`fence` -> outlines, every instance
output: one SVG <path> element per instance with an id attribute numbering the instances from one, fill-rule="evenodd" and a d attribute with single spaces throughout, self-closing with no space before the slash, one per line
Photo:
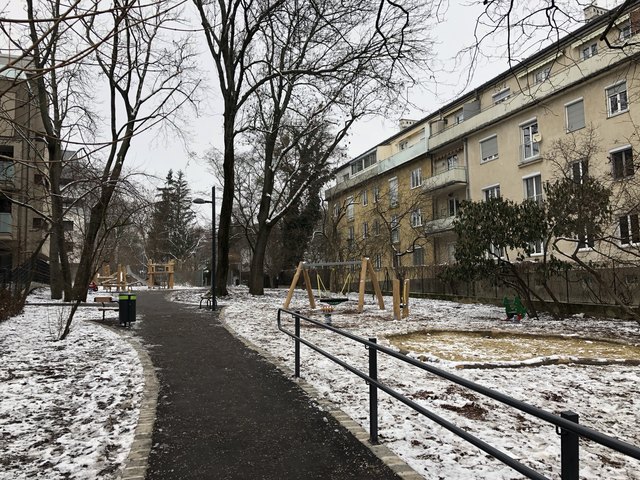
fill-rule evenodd
<path id="1" fill-rule="evenodd" d="M 369 426 L 371 443 L 378 444 L 378 390 L 382 391 L 477 447 L 530 479 L 548 480 L 548 478 L 536 471 L 408 398 L 379 380 L 377 375 L 378 353 L 384 354 L 411 365 L 420 370 L 428 372 L 530 415 L 555 426 L 560 436 L 561 448 L 561 480 L 579 480 L 579 438 L 587 439 L 628 456 L 640 460 L 640 448 L 579 424 L 578 415 L 570 411 L 564 412 L 559 416 L 515 399 L 501 393 L 409 357 L 386 347 L 378 345 L 375 338 L 366 339 L 304 316 L 297 312 L 279 308 L 277 316 L 278 329 L 294 339 L 294 375 L 300 378 L 300 348 L 303 344 L 334 362 L 364 380 L 369 386 Z M 361 371 L 327 352 L 301 336 L 301 320 L 349 339 L 367 348 L 369 353 L 369 369 L 367 373 Z M 294 331 L 290 331 L 283 326 L 283 314 L 293 319 Z"/>

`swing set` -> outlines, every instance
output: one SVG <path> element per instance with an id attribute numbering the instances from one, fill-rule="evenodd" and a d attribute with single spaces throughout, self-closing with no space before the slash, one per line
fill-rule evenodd
<path id="1" fill-rule="evenodd" d="M 316 309 L 316 299 L 314 295 L 309 274 L 309 270 L 327 267 L 360 266 L 358 305 L 357 310 L 360 314 L 363 310 L 367 274 L 373 286 L 380 310 L 385 310 L 384 302 L 381 291 L 374 268 L 369 259 L 365 256 L 361 261 L 341 262 L 330 262 L 312 263 L 300 262 L 297 268 L 283 306 L 285 309 L 289 308 L 290 303 L 293 296 L 294 290 L 301 276 L 303 277 L 309 301 L 310 308 Z M 345 293 L 349 286 L 351 279 L 351 272 L 346 276 L 343 286 L 338 296 L 331 296 L 325 287 L 318 272 L 317 276 L 318 290 L 318 301 L 331 306 L 340 304 L 349 300 Z"/>

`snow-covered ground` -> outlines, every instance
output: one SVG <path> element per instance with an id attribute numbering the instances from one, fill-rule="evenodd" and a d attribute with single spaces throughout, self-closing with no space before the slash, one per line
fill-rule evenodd
<path id="1" fill-rule="evenodd" d="M 102 318 L 96 308 L 79 308 L 71 332 L 66 341 L 56 341 L 66 307 L 26 306 L 23 314 L 0 323 L 0 480 L 14 480 L 30 478 L 91 480 L 116 478 L 130 450 L 139 414 L 139 406 L 144 385 L 141 366 L 136 352 L 126 340 L 118 334 L 88 320 Z M 28 302 L 48 302 L 48 291 L 39 290 L 28 298 Z"/>
<path id="2" fill-rule="evenodd" d="M 142 370 L 134 349 L 122 336 L 90 321 L 101 315 L 93 308 L 80 309 L 68 340 L 59 343 L 53 340 L 59 325 L 59 307 L 27 307 L 21 315 L 0 324 L 0 480 L 35 478 L 56 479 L 113 479 L 129 452 L 137 420 L 143 384 Z M 501 365 L 488 359 L 462 364 L 419 353 L 434 365 L 555 413 L 569 409 L 579 413 L 581 423 L 636 445 L 640 445 L 640 367 L 629 365 L 578 365 L 570 363 L 514 368 L 507 362 Z M 552 427 L 429 374 L 408 369 L 400 362 L 379 355 L 379 379 L 414 400 L 548 476 L 559 479 L 559 438 Z M 636 323 L 575 317 L 562 321 L 528 319 L 519 324 L 503 322 L 504 311 L 498 307 L 413 299 L 410 318 L 394 322 L 389 310 L 378 311 L 368 296 L 364 314 L 355 314 L 354 301 L 338 306 L 333 316 L 334 325 L 363 337 L 377 337 L 380 344 L 390 346 L 389 336 L 428 329 L 443 330 L 498 330 L 611 339 L 640 346 L 640 328 Z M 380 439 L 428 479 L 515 479 L 521 476 L 386 395 L 380 394 Z M 264 349 L 284 364 L 293 367 L 293 341 L 276 328 L 276 313 L 284 298 L 285 291 L 267 290 L 265 297 L 252 297 L 241 287 L 225 300 L 225 321 L 236 333 Z M 302 346 L 302 376 L 357 421 L 368 429 L 368 390 L 363 381 Z M 640 479 L 640 463 L 588 442 L 581 442 L 581 479 Z M 367 370 L 367 351 L 336 335 L 328 335 L 324 329 L 303 327 L 303 335 L 339 357 Z M 179 290 L 172 293 L 173 299 L 197 305 L 200 293 L 194 290 Z M 291 307 L 309 313 L 305 295 L 297 294 Z M 457 348 L 464 357 L 472 357 L 469 344 L 461 343 Z M 47 301 L 46 291 L 28 301 Z M 482 368 L 485 363 L 494 368 Z"/>
<path id="3" fill-rule="evenodd" d="M 571 362 L 544 366 L 523 366 L 521 361 L 499 363 L 481 360 L 460 370 L 463 365 L 424 353 L 419 356 L 438 367 L 554 413 L 570 410 L 580 414 L 580 423 L 640 447 L 640 367 L 633 365 L 578 365 Z M 384 355 L 379 355 L 379 380 L 549 477 L 560 478 L 560 439 L 554 427 L 522 413 Z M 504 322 L 504 309 L 493 306 L 413 299 L 409 319 L 394 322 L 388 302 L 386 311 L 379 311 L 368 295 L 364 313 L 358 315 L 353 301 L 337 307 L 332 317 L 333 325 L 365 338 L 377 337 L 379 344 L 393 347 L 388 336 L 424 330 L 495 330 L 612 339 L 640 347 L 640 326 L 633 322 L 575 317 L 561 321 L 545 318 L 540 321 L 526 319 L 520 323 Z M 519 474 L 381 392 L 379 403 L 379 438 L 417 471 L 430 479 L 509 479 L 522 478 Z M 231 298 L 221 301 L 226 307 L 224 320 L 230 328 L 293 369 L 293 341 L 276 328 L 276 314 L 284 299 L 285 291 L 267 290 L 265 297 L 253 297 L 240 287 Z M 359 378 L 302 345 L 301 376 L 368 430 L 368 387 Z M 640 479 L 640 462 L 590 442 L 581 441 L 581 479 Z M 324 349 L 367 372 L 367 350 L 342 337 L 319 328 L 303 326 L 303 335 Z M 305 293 L 297 292 L 290 309 L 310 313 Z M 175 300 L 194 303 L 198 297 L 188 292 L 176 292 Z M 472 357 L 474 352 L 463 342 L 456 347 L 463 356 Z M 569 361 L 564 351 L 555 356 L 530 360 L 541 361 L 562 358 Z M 321 321 L 322 313 L 311 313 Z M 519 363 L 521 368 L 505 368 Z"/>

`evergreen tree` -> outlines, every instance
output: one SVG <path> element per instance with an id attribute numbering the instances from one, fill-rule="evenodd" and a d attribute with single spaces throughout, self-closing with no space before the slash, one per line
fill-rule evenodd
<path id="1" fill-rule="evenodd" d="M 148 248 L 149 254 L 154 261 L 165 262 L 171 259 L 182 261 L 191 255 L 197 243 L 197 236 L 195 221 L 195 214 L 192 209 L 192 205 L 189 188 L 182 171 L 178 171 L 175 178 L 172 170 L 169 170 L 164 187 L 160 188 L 153 211 Z"/>

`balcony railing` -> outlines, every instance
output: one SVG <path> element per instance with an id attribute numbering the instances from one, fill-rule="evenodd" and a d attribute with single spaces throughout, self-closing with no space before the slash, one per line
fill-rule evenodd
<path id="1" fill-rule="evenodd" d="M 363 183 L 369 179 L 382 174 L 419 156 L 427 152 L 428 148 L 428 139 L 424 138 L 415 144 L 391 156 L 379 161 L 372 166 L 343 181 L 339 180 L 337 184 L 326 191 L 325 198 L 329 198 L 347 189 Z"/>
<path id="2" fill-rule="evenodd" d="M 425 223 L 425 233 L 430 234 L 436 234 L 445 232 L 453 230 L 453 223 L 456 216 L 447 216 L 449 217 L 440 218 L 429 221 Z"/>
<path id="3" fill-rule="evenodd" d="M 423 180 L 423 190 L 430 192 L 456 184 L 467 184 L 467 171 L 466 167 L 455 167 L 453 168 Z"/>

